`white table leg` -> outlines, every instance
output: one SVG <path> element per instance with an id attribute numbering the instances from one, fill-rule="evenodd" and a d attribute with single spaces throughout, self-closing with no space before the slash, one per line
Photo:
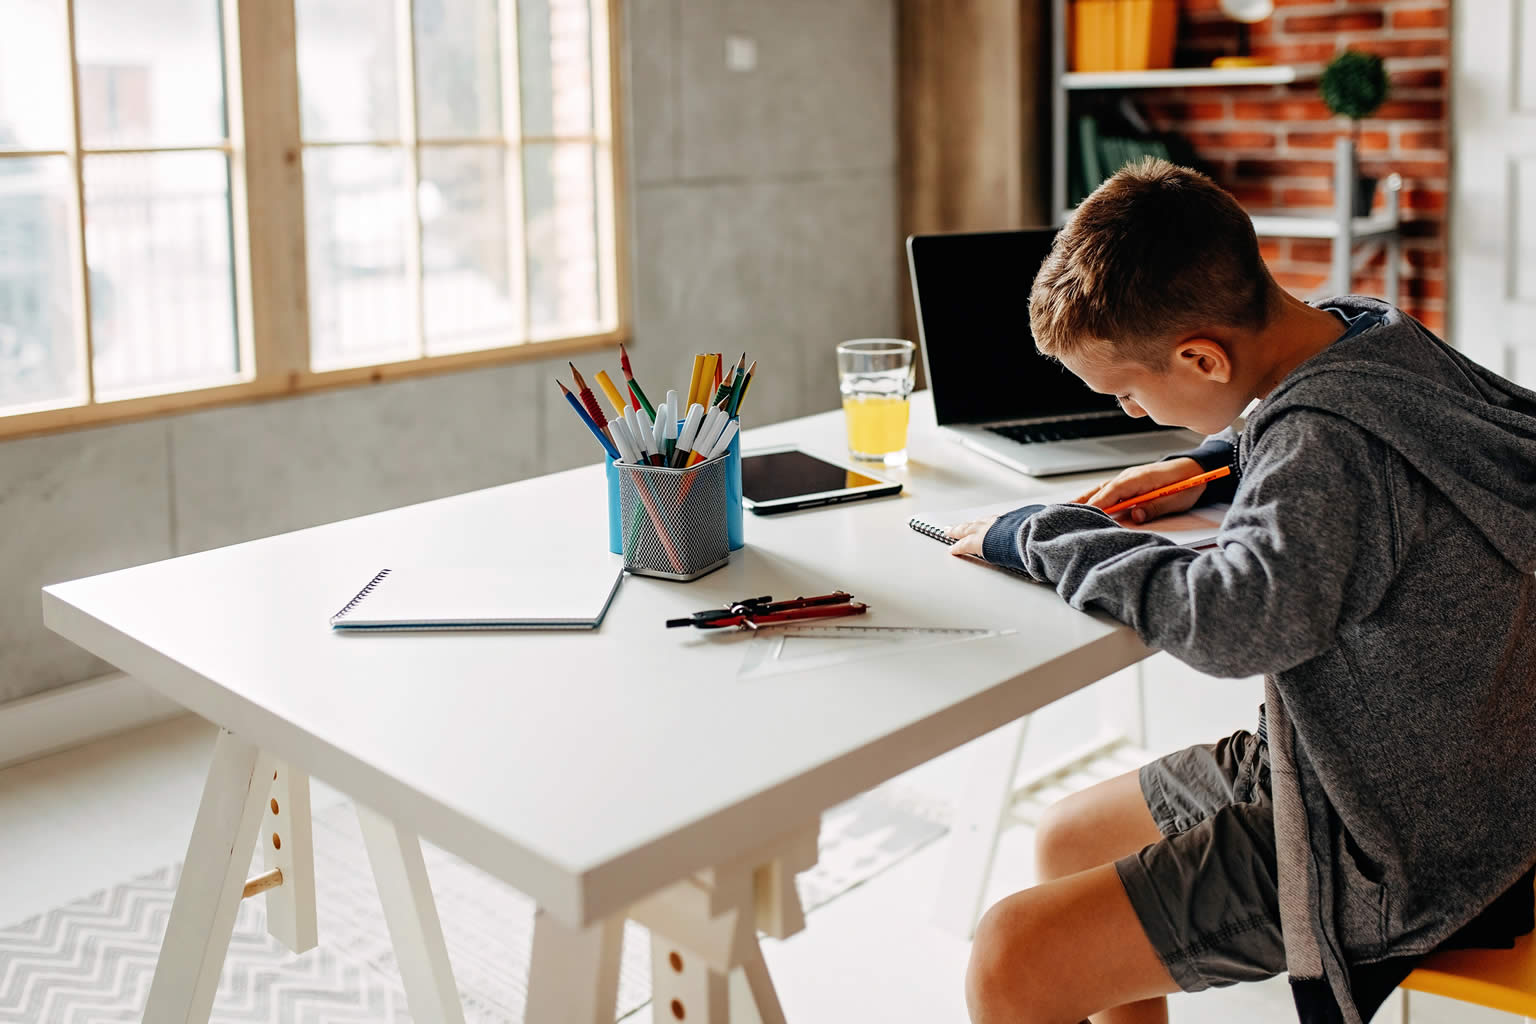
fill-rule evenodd
<path id="1" fill-rule="evenodd" d="M 950 848 L 934 914 L 934 922 L 949 932 L 970 939 L 980 915 L 1000 833 L 1006 823 L 1015 790 L 1014 781 L 1028 726 L 1027 716 L 991 732 L 974 742 L 973 766 L 967 787 L 956 811 L 950 839 Z"/>
<path id="2" fill-rule="evenodd" d="M 615 1020 L 624 924 L 623 917 L 614 917 L 584 929 L 572 929 L 542 909 L 536 911 L 527 1001 L 524 1015 L 525 1024 L 611 1024 Z"/>
<path id="3" fill-rule="evenodd" d="M 652 1019 L 657 1024 L 666 1021 L 686 1021 L 690 1024 L 724 1024 L 731 1020 L 730 974 L 717 969 L 692 950 L 684 948 L 662 936 L 652 933 Z"/>
<path id="4" fill-rule="evenodd" d="M 144 1020 L 158 1024 L 204 1022 L 209 1017 L 242 894 L 254 844 L 268 798 L 275 760 L 228 731 L 220 730 L 146 1006 Z"/>
<path id="5" fill-rule="evenodd" d="M 463 1024 L 463 1013 L 431 891 L 418 837 L 360 804 L 356 808 L 413 1020 L 421 1024 Z"/>
<path id="6" fill-rule="evenodd" d="M 753 947 L 743 959 L 733 979 L 731 1010 L 733 1024 L 786 1024 L 786 1020 L 759 944 L 755 943 Z"/>
<path id="7" fill-rule="evenodd" d="M 313 849 L 313 834 L 308 776 L 293 771 L 288 764 L 275 763 L 268 803 L 260 833 L 266 869 L 282 871 L 282 884 L 266 892 L 267 931 L 294 953 L 302 953 L 317 946 L 316 897 Z"/>
<path id="8" fill-rule="evenodd" d="M 785 1024 L 785 1018 L 763 956 L 757 933 L 759 927 L 783 938 L 804 928 L 804 914 L 793 885 L 793 874 L 816 864 L 819 821 L 764 847 L 733 865 L 709 869 L 673 885 L 632 906 L 627 916 L 650 929 L 652 942 L 653 1021 L 683 1021 L 690 1024 Z M 624 917 L 615 917 L 586 928 L 573 928 L 541 909 L 536 913 L 526 1024 L 610 1024 L 615 1015 Z"/>

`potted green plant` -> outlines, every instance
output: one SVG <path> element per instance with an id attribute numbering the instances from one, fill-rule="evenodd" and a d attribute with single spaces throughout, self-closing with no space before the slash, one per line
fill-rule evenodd
<path id="1" fill-rule="evenodd" d="M 1375 113 L 1387 98 L 1390 84 L 1380 55 L 1346 49 L 1329 62 L 1322 74 L 1319 87 L 1323 102 L 1333 114 L 1348 117 L 1352 123 L 1352 139 L 1354 144 L 1356 193 L 1354 197 L 1354 215 L 1367 216 L 1373 205 L 1377 179 L 1361 175 L 1359 171 L 1359 155 L 1361 132 L 1361 121 Z"/>

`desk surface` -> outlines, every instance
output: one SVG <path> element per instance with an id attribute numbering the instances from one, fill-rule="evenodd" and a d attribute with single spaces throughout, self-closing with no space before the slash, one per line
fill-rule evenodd
<path id="1" fill-rule="evenodd" d="M 730 861 L 812 822 L 828 807 L 1139 659 L 1147 653 L 1128 629 L 1066 607 L 1050 589 L 959 560 L 904 525 L 912 514 L 952 510 L 1056 488 L 989 463 L 938 435 L 926 394 L 914 397 L 910 466 L 890 474 L 908 485 L 903 497 L 771 518 L 746 516 L 747 547 L 725 568 L 689 585 L 635 576 L 625 580 L 600 632 L 335 635 L 326 622 L 380 567 L 416 564 L 515 564 L 528 545 L 568 550 L 606 542 L 604 476 L 598 465 L 48 587 L 43 598 L 49 626 L 205 717 L 249 739 L 525 892 L 571 925 L 598 920 L 694 870 Z M 749 636 L 663 629 L 661 620 L 751 594 L 807 595 L 845 588 L 872 607 L 860 624 L 988 627 L 1012 634 L 769 678 L 737 679 Z M 749 430 L 747 447 L 790 442 L 836 457 L 843 451 L 841 412 Z"/>

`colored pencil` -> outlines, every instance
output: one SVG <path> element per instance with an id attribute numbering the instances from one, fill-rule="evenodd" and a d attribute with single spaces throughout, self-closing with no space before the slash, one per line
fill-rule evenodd
<path id="1" fill-rule="evenodd" d="M 600 429 L 607 437 L 606 424 L 606 418 L 603 414 L 600 405 L 591 389 L 583 379 L 572 363 L 568 362 L 583 405 L 590 416 L 594 424 L 601 425 Z"/>
<path id="2" fill-rule="evenodd" d="M 736 381 L 744 371 L 745 363 L 745 352 L 736 365 L 721 375 L 721 379 L 716 387 L 712 404 L 717 403 L 723 398 L 730 394 Z"/>
<path id="3" fill-rule="evenodd" d="M 701 354 L 695 355 L 689 389 L 688 402 L 690 408 L 693 404 L 704 402 L 699 393 L 705 357 Z"/>
<path id="4" fill-rule="evenodd" d="M 599 428 L 571 391 L 557 379 L 556 382 L 569 403 L 606 451 L 610 458 L 619 459 L 619 452 L 603 428 Z"/>
<path id="5" fill-rule="evenodd" d="M 744 389 L 746 376 L 745 357 L 745 352 L 734 370 L 732 379 L 727 381 L 726 385 L 730 399 L 728 406 L 728 410 L 734 418 L 736 414 L 736 409 L 739 404 L 740 396 Z"/>
<path id="6" fill-rule="evenodd" d="M 637 381 L 632 378 L 627 382 L 636 401 L 636 409 L 642 409 L 654 418 L 655 414 L 655 408 Z"/>
<path id="7" fill-rule="evenodd" d="M 714 378 L 714 368 L 718 361 L 716 354 L 705 354 L 699 382 L 699 402 L 709 402 L 709 396 L 713 393 L 711 382 Z"/>
<path id="8" fill-rule="evenodd" d="M 621 368 L 633 401 L 633 407 L 638 410 L 643 408 L 653 419 L 655 415 L 655 409 L 634 377 L 632 366 L 626 351 L 621 343 L 620 347 L 621 361 Z"/>
<path id="9" fill-rule="evenodd" d="M 601 370 L 595 375 L 598 383 L 616 412 L 621 415 L 625 402 L 622 395 L 615 386 L 606 371 Z"/>
<path id="10" fill-rule="evenodd" d="M 743 385 L 741 393 L 736 399 L 732 411 L 733 415 L 739 415 L 740 408 L 745 399 L 746 395 L 755 376 L 756 360 L 754 360 L 747 372 Z"/>
<path id="11" fill-rule="evenodd" d="M 1230 475 L 1232 467 L 1225 466 L 1154 490 L 1122 501 L 1103 509 L 1106 514 L 1113 515 L 1159 498 L 1193 488 Z"/>

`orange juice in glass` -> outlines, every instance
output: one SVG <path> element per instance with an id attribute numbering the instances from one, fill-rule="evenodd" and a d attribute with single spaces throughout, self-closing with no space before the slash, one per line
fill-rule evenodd
<path id="1" fill-rule="evenodd" d="M 915 381 L 914 343 L 899 339 L 857 339 L 837 345 L 837 357 L 843 408 L 847 427 L 849 454 L 856 459 L 880 462 L 887 466 L 902 466 L 907 460 L 907 438 L 909 415 L 909 398 Z"/>

